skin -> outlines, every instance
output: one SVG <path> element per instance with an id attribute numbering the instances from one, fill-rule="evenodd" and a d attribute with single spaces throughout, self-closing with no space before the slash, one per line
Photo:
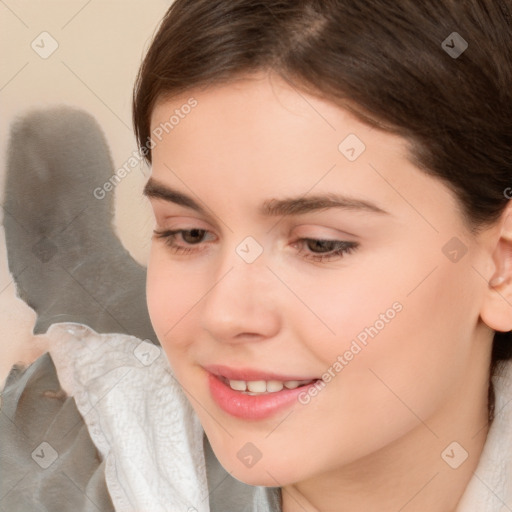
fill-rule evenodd
<path id="1" fill-rule="evenodd" d="M 406 140 L 365 126 L 336 104 L 301 92 L 272 75 L 260 74 L 204 90 L 194 90 L 156 104 L 151 121 L 152 131 L 193 95 L 199 104 L 154 146 L 151 179 L 191 196 L 207 210 L 206 214 L 157 198 L 150 198 L 158 231 L 195 228 L 208 231 L 202 239 L 177 236 L 174 243 L 193 252 L 177 255 L 165 240 L 154 236 L 148 269 L 147 296 L 152 323 L 174 371 L 198 415 L 220 463 L 236 478 L 251 485 L 282 486 L 284 511 L 454 511 L 476 467 L 488 432 L 487 411 L 488 372 L 494 329 L 511 330 L 510 307 L 511 228 L 508 208 L 497 222 L 474 236 L 464 221 L 456 198 L 444 184 L 420 171 L 409 161 Z M 352 340 L 397 301 L 403 308 L 306 406 L 299 403 L 265 420 L 251 421 L 232 417 L 220 409 L 211 398 L 203 365 L 216 364 L 319 377 L 349 348 Z M 335 192 L 373 203 L 388 213 L 335 208 L 284 217 L 263 217 L 257 210 L 265 200 Z M 303 238 L 353 241 L 359 244 L 355 251 L 320 262 L 306 258 L 319 254 Z M 366 150 L 352 163 L 337 149 L 341 141 L 351 132 L 364 142 Z M 237 254 L 236 247 L 249 235 L 263 247 L 263 253 L 250 265 Z M 469 456 L 457 469 L 452 469 L 440 455 L 455 440 Z M 253 442 L 263 457 L 248 469 L 236 455 L 247 442 Z M 455 236 L 469 249 L 455 264 L 441 249 Z M 459 447 L 453 457 L 463 457 Z"/>

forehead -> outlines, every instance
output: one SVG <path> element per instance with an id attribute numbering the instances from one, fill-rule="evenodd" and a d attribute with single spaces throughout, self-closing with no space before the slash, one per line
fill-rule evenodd
<path id="1" fill-rule="evenodd" d="M 245 110 L 252 104 L 257 104 L 267 112 L 275 111 L 278 106 L 297 116 L 309 117 L 312 112 L 321 118 L 322 114 L 318 109 L 319 105 L 322 110 L 339 109 L 334 103 L 319 97 L 314 97 L 297 86 L 290 84 L 274 73 L 257 72 L 239 77 L 228 82 L 201 87 L 192 87 L 183 92 L 170 96 L 163 94 L 158 98 L 152 111 L 151 122 L 152 127 L 164 120 L 169 108 L 176 109 L 185 104 L 193 96 L 199 103 L 203 105 L 203 109 L 215 106 L 220 107 L 227 103 L 235 107 Z M 325 123 L 329 124 L 327 119 L 323 119 Z"/>
<path id="2" fill-rule="evenodd" d="M 246 199 L 293 196 L 309 193 L 334 191 L 371 200 L 388 210 L 403 211 L 407 216 L 419 214 L 414 210 L 429 209 L 432 199 L 446 198 L 447 207 L 457 209 L 455 199 L 444 184 L 416 168 L 409 159 L 408 142 L 399 136 L 373 128 L 354 117 L 350 112 L 330 101 L 306 93 L 272 76 L 247 78 L 205 89 L 192 89 L 170 99 L 162 99 L 156 104 L 151 121 L 152 138 L 158 132 L 153 151 L 152 176 L 172 186 L 192 186 L 195 192 L 207 196 L 232 194 Z"/>
<path id="3" fill-rule="evenodd" d="M 326 99 L 311 95 L 288 83 L 275 75 L 261 73 L 240 78 L 229 83 L 202 88 L 194 88 L 171 98 L 161 97 L 156 103 L 151 116 L 151 133 L 155 141 L 186 148 L 183 143 L 207 139 L 222 139 L 230 144 L 240 143 L 238 147 L 257 145 L 262 150 L 266 149 L 298 155 L 305 152 L 311 146 L 323 146 L 323 150 L 338 156 L 340 143 L 349 137 L 348 143 L 355 142 L 355 152 L 373 148 L 383 157 L 388 154 L 396 158 L 407 159 L 409 144 L 405 139 L 390 133 L 378 130 L 360 121 L 346 109 Z M 165 144 L 158 144 L 155 153 L 160 152 Z"/>

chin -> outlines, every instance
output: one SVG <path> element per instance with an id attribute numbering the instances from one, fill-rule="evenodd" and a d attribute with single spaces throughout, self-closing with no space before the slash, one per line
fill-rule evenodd
<path id="1" fill-rule="evenodd" d="M 238 468 L 234 471 L 231 471 L 231 476 L 242 483 L 253 486 L 276 487 L 287 485 L 290 483 L 287 479 L 283 479 L 279 473 L 272 471 L 272 467 L 263 467 L 263 466 L 258 469 L 255 467 L 242 470 Z M 230 469 L 224 468 L 228 471 Z"/>
<path id="2" fill-rule="evenodd" d="M 292 464 L 286 456 L 281 460 L 276 460 L 275 456 L 270 459 L 268 459 L 263 456 L 251 466 L 246 466 L 243 460 L 243 454 L 239 456 L 239 451 L 235 451 L 229 450 L 229 452 L 220 454 L 217 458 L 220 463 L 223 467 L 232 477 L 241 482 L 253 486 L 276 487 L 287 485 L 303 479 L 308 475 L 293 474 L 292 468 Z"/>

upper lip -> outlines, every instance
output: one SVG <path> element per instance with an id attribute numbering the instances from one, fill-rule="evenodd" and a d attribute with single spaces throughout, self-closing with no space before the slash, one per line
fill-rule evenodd
<path id="1" fill-rule="evenodd" d="M 283 382 L 296 380 L 298 381 L 315 380 L 319 377 L 300 376 L 294 375 L 284 375 L 272 372 L 245 367 L 238 368 L 234 368 L 222 365 L 207 365 L 202 367 L 214 375 L 223 377 L 232 380 L 255 381 L 262 380 L 267 381 L 274 380 Z"/>

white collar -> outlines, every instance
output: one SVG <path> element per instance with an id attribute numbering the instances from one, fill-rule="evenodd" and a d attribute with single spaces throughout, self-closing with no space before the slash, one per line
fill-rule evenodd
<path id="1" fill-rule="evenodd" d="M 512 512 L 512 359 L 501 363 L 501 370 L 492 377 L 495 395 L 495 417 L 489 429 L 486 441 L 476 469 L 463 495 L 455 512 Z"/>

